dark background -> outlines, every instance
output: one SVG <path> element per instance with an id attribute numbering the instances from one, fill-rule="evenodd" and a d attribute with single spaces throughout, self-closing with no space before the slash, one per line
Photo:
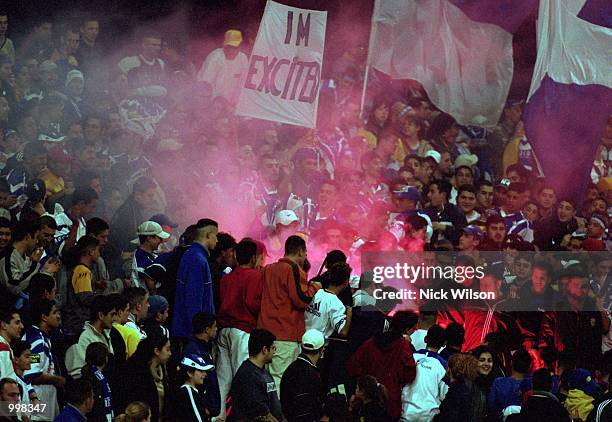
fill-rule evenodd
<path id="1" fill-rule="evenodd" d="M 101 28 L 99 41 L 107 48 L 108 52 L 119 56 L 131 48 L 131 44 L 139 28 L 152 27 L 160 31 L 164 36 L 182 41 L 197 69 L 207 53 L 219 45 L 225 30 L 234 27 L 243 31 L 245 39 L 254 38 L 265 6 L 266 0 L 68 0 L 9 0 L 5 7 L 9 13 L 9 36 L 18 44 L 39 19 L 51 17 L 55 23 L 78 22 L 79 16 L 92 15 L 100 20 Z M 284 0 L 280 2 L 293 6 L 328 11 L 324 77 L 329 77 L 330 64 L 348 48 L 361 45 L 367 48 L 373 0 Z M 536 54 L 535 29 L 535 11 L 514 35 L 514 56 L 515 62 L 514 77 L 510 92 L 510 98 L 526 98 Z"/>

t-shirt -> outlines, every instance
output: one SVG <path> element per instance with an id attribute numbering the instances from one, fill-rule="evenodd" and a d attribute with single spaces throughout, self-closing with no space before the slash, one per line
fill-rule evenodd
<path id="1" fill-rule="evenodd" d="M 82 264 L 78 264 L 75 268 L 72 275 L 72 284 L 75 294 L 83 293 L 88 292 L 93 292 L 92 283 L 93 278 L 91 270 L 86 266 Z"/>
<path id="2" fill-rule="evenodd" d="M 324 289 L 318 290 L 310 304 L 305 311 L 305 325 L 307 330 L 311 329 L 315 329 L 323 333 L 325 337 L 331 336 L 335 332 L 341 331 L 346 323 L 346 308 L 340 300 L 335 294 L 331 293 Z"/>
<path id="3" fill-rule="evenodd" d="M 222 48 L 218 48 L 210 53 L 205 60 L 197 75 L 197 81 L 206 81 L 212 85 L 213 97 L 221 96 L 234 103 L 237 99 L 240 89 L 242 77 L 246 72 L 248 68 L 248 58 L 243 52 L 239 52 L 233 60 L 227 59 Z"/>
<path id="4" fill-rule="evenodd" d="M 242 363 L 233 380 L 231 390 L 231 394 L 233 405 L 229 421 L 240 420 L 252 420 L 258 417 L 271 413 L 277 420 L 283 420 L 281 405 L 277 393 L 277 387 L 270 373 L 264 368 L 260 368 L 247 359 Z"/>

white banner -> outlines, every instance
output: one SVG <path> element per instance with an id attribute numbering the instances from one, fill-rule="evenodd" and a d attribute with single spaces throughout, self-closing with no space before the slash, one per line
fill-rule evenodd
<path id="1" fill-rule="evenodd" d="M 251 56 L 248 71 L 243 81 L 238 103 L 235 114 L 313 128 L 316 124 L 319 92 L 323 57 L 327 12 L 302 9 L 288 6 L 268 0 Z"/>

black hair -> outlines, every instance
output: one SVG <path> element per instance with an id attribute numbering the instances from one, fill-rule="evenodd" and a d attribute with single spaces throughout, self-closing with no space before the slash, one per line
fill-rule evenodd
<path id="1" fill-rule="evenodd" d="M 16 309 L 12 308 L 10 308 L 0 307 L 0 322 L 4 322 L 8 324 L 10 323 L 16 313 L 19 315 L 19 313 Z"/>
<path id="2" fill-rule="evenodd" d="M 444 329 L 439 325 L 435 324 L 429 328 L 425 337 L 425 341 L 428 347 L 432 347 L 438 349 L 445 345 L 446 338 L 446 334 Z"/>
<path id="3" fill-rule="evenodd" d="M 13 225 L 11 222 L 11 221 L 4 217 L 0 217 L 0 228 L 7 228 L 12 229 Z"/>
<path id="4" fill-rule="evenodd" d="M 257 253 L 257 244 L 253 241 L 249 239 L 242 239 L 236 246 L 235 250 L 236 252 L 236 258 L 239 265 L 245 265 L 249 264 L 253 257 L 255 257 Z"/>
<path id="5" fill-rule="evenodd" d="M 57 224 L 54 218 L 48 215 L 44 215 L 39 218 L 38 223 L 39 227 L 42 228 L 46 227 L 55 230 L 57 230 Z"/>
<path id="6" fill-rule="evenodd" d="M 444 113 L 440 113 L 432 122 L 429 130 L 427 138 L 431 140 L 435 140 L 442 136 L 447 130 L 457 123 L 455 119 L 451 115 Z"/>
<path id="7" fill-rule="evenodd" d="M 539 268 L 545 271 L 552 281 L 554 277 L 554 271 L 552 265 L 551 265 L 546 261 L 542 259 L 537 259 L 533 262 L 532 266 L 532 270 L 535 268 Z"/>
<path id="8" fill-rule="evenodd" d="M 511 172 L 516 172 L 522 179 L 526 179 L 529 178 L 530 174 L 529 170 L 526 169 L 523 165 L 519 164 L 512 164 L 507 167 L 505 174 L 509 174 Z"/>
<path id="9" fill-rule="evenodd" d="M 526 349 L 522 348 L 514 353 L 512 357 L 512 367 L 515 371 L 523 374 L 528 373 L 532 365 L 532 357 Z"/>
<path id="10" fill-rule="evenodd" d="M 474 194 L 475 195 L 477 194 L 476 190 L 473 185 L 464 184 L 459 187 L 457 194 L 457 196 L 460 196 L 462 192 L 470 192 Z"/>
<path id="11" fill-rule="evenodd" d="M 115 308 L 117 312 L 125 310 L 128 305 L 129 305 L 129 301 L 127 297 L 123 294 L 117 293 L 113 293 L 108 295 L 109 299 L 115 303 Z"/>
<path id="12" fill-rule="evenodd" d="M 65 390 L 67 402 L 77 407 L 85 403 L 85 401 L 93 396 L 93 390 L 91 382 L 87 380 L 82 378 L 72 379 L 67 382 Z"/>
<path id="13" fill-rule="evenodd" d="M 427 220 L 421 216 L 416 214 L 408 217 L 408 223 L 410 224 L 410 228 L 415 231 L 417 231 L 427 227 L 428 225 Z"/>
<path id="14" fill-rule="evenodd" d="M 36 302 L 35 306 L 32 306 L 30 310 L 30 315 L 32 319 L 33 323 L 38 325 L 42 319 L 43 316 L 48 316 L 51 314 L 52 308 L 56 305 L 55 301 L 47 299 L 41 299 Z"/>
<path id="15" fill-rule="evenodd" d="M 451 193 L 452 189 L 452 185 L 447 181 L 442 179 L 432 181 L 429 186 L 434 185 L 438 186 L 437 187 L 439 192 L 444 192 L 446 195 L 447 202 L 450 198 Z"/>
<path id="16" fill-rule="evenodd" d="M 347 257 L 342 251 L 338 250 L 333 250 L 329 252 L 328 252 L 324 260 L 324 264 L 328 269 L 332 266 L 337 263 L 346 263 L 347 261 Z"/>
<path id="17" fill-rule="evenodd" d="M 518 192 L 519 194 L 527 191 L 527 186 L 523 183 L 519 182 L 515 182 L 510 184 L 507 190 L 508 192 L 511 191 Z"/>
<path id="18" fill-rule="evenodd" d="M 552 390 L 552 386 L 553 382 L 551 373 L 549 368 L 540 368 L 533 373 L 532 378 L 532 382 L 533 390 L 544 391 L 550 392 Z"/>
<path id="19" fill-rule="evenodd" d="M 234 237 L 229 234 L 224 232 L 217 233 L 217 243 L 215 247 L 211 253 L 211 257 L 214 259 L 220 256 L 221 252 L 233 249 L 236 247 L 237 243 Z"/>
<path id="20" fill-rule="evenodd" d="M 142 287 L 132 286 L 124 290 L 124 295 L 131 307 L 135 307 L 145 299 L 147 295 L 147 291 Z"/>
<path id="21" fill-rule="evenodd" d="M 344 263 L 335 263 L 328 271 L 328 275 L 327 280 L 331 286 L 340 286 L 348 281 L 352 270 L 348 264 Z"/>
<path id="22" fill-rule="evenodd" d="M 219 227 L 218 223 L 214 220 L 208 218 L 205 218 L 198 220 L 196 224 L 197 229 L 202 229 L 206 227 L 211 226 L 218 228 Z"/>
<path id="23" fill-rule="evenodd" d="M 11 343 L 11 347 L 13 354 L 14 357 L 18 358 L 27 350 L 31 350 L 31 344 L 27 341 L 19 339 L 15 340 Z"/>
<path id="24" fill-rule="evenodd" d="M 76 186 L 77 189 L 90 187 L 91 181 L 95 179 L 101 179 L 100 175 L 94 172 L 87 170 L 82 170 L 75 176 Z"/>
<path id="25" fill-rule="evenodd" d="M 71 203 L 73 206 L 77 205 L 82 202 L 86 204 L 91 203 L 94 199 L 98 199 L 98 195 L 96 191 L 89 187 L 82 187 L 84 188 L 79 188 L 75 190 L 72 196 Z"/>
<path id="26" fill-rule="evenodd" d="M 26 223 L 24 222 L 20 222 L 12 228 L 12 238 L 14 242 L 17 242 L 25 239 L 29 235 L 35 237 L 37 232 L 40 230 L 37 224 Z"/>
<path id="27" fill-rule="evenodd" d="M 415 312 L 411 311 L 397 311 L 393 316 L 390 322 L 389 330 L 397 334 L 403 335 L 407 329 L 415 327 L 418 322 L 418 316 Z"/>
<path id="28" fill-rule="evenodd" d="M 104 343 L 100 342 L 93 342 L 88 345 L 86 349 L 85 358 L 86 367 L 91 368 L 93 365 L 99 368 L 106 365 L 109 354 L 109 349 Z"/>
<path id="29" fill-rule="evenodd" d="M 192 325 L 194 334 L 199 334 L 204 332 L 206 328 L 212 327 L 216 320 L 214 315 L 204 312 L 198 312 L 193 316 L 192 321 Z"/>
<path id="30" fill-rule="evenodd" d="M 94 297 L 91 303 L 90 308 L 90 322 L 98 321 L 98 314 L 101 313 L 105 316 L 114 310 L 116 310 L 116 303 L 112 298 L 107 295 L 99 295 Z"/>
<path id="31" fill-rule="evenodd" d="M 32 276 L 28 290 L 29 295 L 31 303 L 37 303 L 44 296 L 45 292 L 51 293 L 55 285 L 55 279 L 50 275 L 43 273 L 39 272 Z"/>
<path id="32" fill-rule="evenodd" d="M 268 330 L 262 329 L 256 329 L 251 332 L 248 342 L 248 346 L 249 356 L 256 356 L 262 351 L 264 347 L 271 348 L 276 340 L 276 336 Z"/>
<path id="33" fill-rule="evenodd" d="M 453 322 L 446 327 L 445 334 L 448 347 L 460 347 L 465 341 L 465 331 L 464 327 L 460 324 Z"/>
<path id="34" fill-rule="evenodd" d="M 97 217 L 93 217 L 88 220 L 86 224 L 86 235 L 92 235 L 96 236 L 100 234 L 104 231 L 110 229 L 109 225 L 106 221 L 101 218 Z"/>
<path id="35" fill-rule="evenodd" d="M 480 190 L 482 186 L 485 186 L 494 187 L 492 182 L 488 180 L 481 180 L 476 186 L 476 187 L 478 191 Z"/>
<path id="36" fill-rule="evenodd" d="M 505 224 L 504 219 L 499 215 L 495 214 L 490 216 L 489 216 L 486 221 L 486 228 L 488 229 L 492 224 L 496 224 L 500 223 Z"/>
<path id="37" fill-rule="evenodd" d="M 159 330 L 151 330 L 147 332 L 147 337 L 140 341 L 135 352 L 128 360 L 128 365 L 132 364 L 139 367 L 146 366 L 148 367 L 155 354 L 155 349 L 161 350 L 169 341 L 169 339 L 160 328 Z"/>
<path id="38" fill-rule="evenodd" d="M 387 398 L 387 393 L 384 385 L 379 383 L 373 376 L 369 375 L 362 375 L 357 381 L 357 385 L 364 394 L 366 398 L 374 402 L 380 406 L 378 407 L 384 408 L 386 404 Z"/>
<path id="39" fill-rule="evenodd" d="M 179 239 L 180 246 L 181 245 L 185 246 L 187 245 L 191 245 L 194 241 L 196 237 L 198 228 L 196 225 L 189 225 L 184 231 L 181 235 Z"/>
<path id="40" fill-rule="evenodd" d="M 295 255 L 302 251 L 306 251 L 306 243 L 302 237 L 295 235 L 290 235 L 285 242 L 284 249 L 285 255 Z"/>

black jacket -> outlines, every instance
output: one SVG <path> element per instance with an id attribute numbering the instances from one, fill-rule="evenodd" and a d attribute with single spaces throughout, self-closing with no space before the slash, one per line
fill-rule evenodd
<path id="1" fill-rule="evenodd" d="M 571 419 L 567 411 L 564 407 L 554 395 L 548 392 L 538 391 L 534 391 L 532 395 L 527 399 L 521 409 L 519 421 L 524 422 L 538 422 L 548 420 L 548 421 L 563 422 L 570 422 Z"/>
<path id="2" fill-rule="evenodd" d="M 437 208 L 431 207 L 427 207 L 424 212 L 429 216 L 432 222 L 448 222 L 452 225 L 447 226 L 443 232 L 435 231 L 434 232 L 431 240 L 433 245 L 439 238 L 441 232 L 447 240 L 451 241 L 453 245 L 457 245 L 463 229 L 467 226 L 467 221 L 463 212 L 455 205 L 447 203 L 440 213 Z"/>
<path id="3" fill-rule="evenodd" d="M 286 417 L 288 421 L 297 422 L 308 422 L 319 421 L 322 413 L 322 404 L 324 403 L 325 393 L 319 369 L 311 363 L 306 354 L 300 354 L 296 360 L 291 363 L 283 375 L 281 381 L 281 402 L 283 413 Z"/>
<path id="4" fill-rule="evenodd" d="M 128 404 L 135 401 L 141 401 L 147 403 L 151 409 L 151 421 L 158 421 L 160 417 L 159 412 L 159 401 L 157 388 L 149 367 L 147 363 L 137 362 L 132 359 L 128 359 L 125 371 L 121 374 L 117 374 L 118 386 L 119 391 L 117 393 L 113 392 L 113 397 L 117 399 L 117 407 L 123 411 Z M 164 398 L 164 413 L 167 413 L 170 393 L 167 371 L 162 366 L 163 370 Z"/>
<path id="5" fill-rule="evenodd" d="M 173 396 L 172 405 L 172 413 L 170 418 L 174 421 L 181 422 L 206 422 L 210 420 L 206 413 L 205 406 L 202 396 L 197 389 L 196 391 L 191 387 L 184 385 L 177 390 Z M 200 419 L 197 418 L 196 413 L 200 416 Z"/>
<path id="6" fill-rule="evenodd" d="M 473 411 L 472 400 L 472 389 L 476 387 L 471 383 L 470 383 L 463 380 L 454 382 L 450 385 L 449 389 L 444 399 L 441 403 L 439 408 L 440 413 L 434 417 L 434 422 L 472 422 L 472 415 Z"/>

